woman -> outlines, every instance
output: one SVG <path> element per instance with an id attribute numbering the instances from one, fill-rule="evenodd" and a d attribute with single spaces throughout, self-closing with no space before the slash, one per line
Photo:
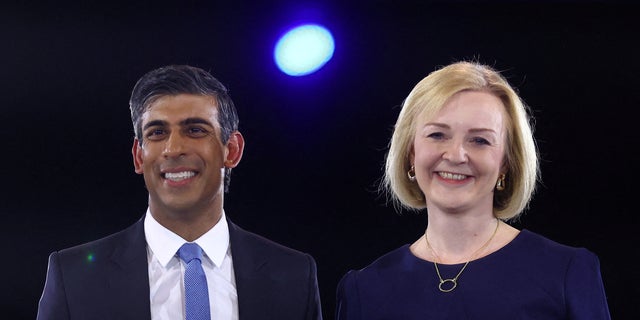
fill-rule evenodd
<path id="1" fill-rule="evenodd" d="M 534 192 L 539 173 L 538 156 L 526 107 L 504 77 L 488 66 L 473 62 L 457 62 L 433 72 L 416 85 L 404 102 L 391 139 L 382 188 L 399 207 L 415 210 L 427 209 L 428 223 L 425 233 L 416 240 L 384 255 L 365 268 L 347 273 L 338 285 L 336 315 L 338 320 L 353 319 L 610 319 L 597 255 L 585 249 L 569 247 L 552 241 L 528 230 L 518 230 L 506 222 L 517 218 L 527 206 Z"/>

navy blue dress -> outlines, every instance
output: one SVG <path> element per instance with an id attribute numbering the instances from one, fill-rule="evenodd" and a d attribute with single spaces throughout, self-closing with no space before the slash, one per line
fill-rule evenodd
<path id="1" fill-rule="evenodd" d="M 525 229 L 511 242 L 494 253 L 470 262 L 459 278 L 457 288 L 447 294 L 438 289 L 439 280 L 433 263 L 415 257 L 410 251 L 408 244 L 389 252 L 361 270 L 351 270 L 341 279 L 337 289 L 336 320 L 415 319 L 425 320 L 500 319 L 522 319 L 549 320 L 554 319 L 589 320 L 610 319 L 609 311 L 597 256 L 588 249 L 565 246 Z M 446 265 L 438 264 L 442 278 L 454 278 L 464 264 Z"/>

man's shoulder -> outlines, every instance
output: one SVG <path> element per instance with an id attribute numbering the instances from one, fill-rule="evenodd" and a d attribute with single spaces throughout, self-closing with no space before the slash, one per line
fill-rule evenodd
<path id="1" fill-rule="evenodd" d="M 68 258 L 81 256 L 90 261 L 95 259 L 99 256 L 104 256 L 106 251 L 113 251 L 119 246 L 127 245 L 126 246 L 134 245 L 137 243 L 144 244 L 144 233 L 142 220 L 140 220 L 125 228 L 104 236 L 100 238 L 62 249 L 53 253 L 60 258 Z"/>
<path id="2" fill-rule="evenodd" d="M 294 260 L 307 262 L 311 261 L 315 263 L 314 259 L 307 253 L 280 243 L 266 237 L 242 228 L 230 221 L 229 220 L 230 240 L 230 244 L 234 257 L 234 261 L 238 250 L 242 250 L 245 253 L 249 253 L 262 256 L 266 256 L 272 258 L 276 257 L 281 260 Z"/>

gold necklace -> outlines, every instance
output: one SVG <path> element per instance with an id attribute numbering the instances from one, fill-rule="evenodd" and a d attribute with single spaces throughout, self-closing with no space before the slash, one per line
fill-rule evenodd
<path id="1" fill-rule="evenodd" d="M 489 239 L 478 249 L 474 252 L 458 273 L 454 278 L 443 279 L 440 273 L 437 262 L 435 261 L 440 259 L 434 250 L 429 243 L 426 231 L 425 232 L 425 236 L 426 244 L 428 248 L 433 254 L 435 258 L 433 264 L 434 262 L 435 269 L 439 279 L 439 283 L 438 287 L 441 292 L 450 292 L 454 290 L 457 286 L 457 281 L 460 276 L 470 262 L 474 257 L 477 254 L 487 247 L 496 234 L 501 220 L 497 219 L 496 227 L 493 233 Z M 448 289 L 443 286 L 448 283 L 452 286 Z"/>

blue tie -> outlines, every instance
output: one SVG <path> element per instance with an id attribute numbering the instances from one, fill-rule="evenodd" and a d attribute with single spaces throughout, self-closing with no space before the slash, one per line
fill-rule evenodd
<path id="1" fill-rule="evenodd" d="M 208 289 L 205 273 L 201 265 L 202 253 L 202 248 L 195 243 L 185 243 L 178 251 L 178 255 L 186 264 L 184 277 L 185 293 L 185 300 L 186 320 L 210 320 L 210 315 Z"/>

